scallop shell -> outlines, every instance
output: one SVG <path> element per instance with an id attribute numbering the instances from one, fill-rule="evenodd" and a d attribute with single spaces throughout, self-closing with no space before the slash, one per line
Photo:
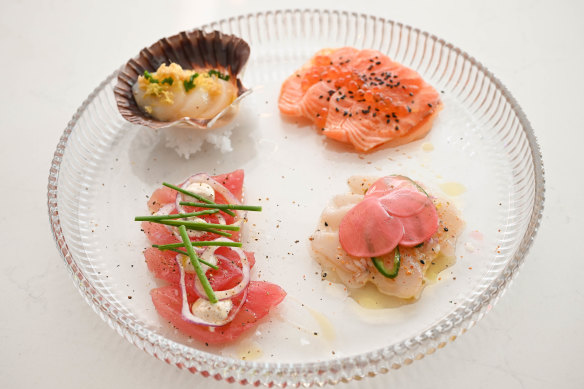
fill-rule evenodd
<path id="1" fill-rule="evenodd" d="M 201 30 L 185 31 L 170 37 L 161 39 L 149 47 L 142 49 L 138 56 L 129 60 L 118 73 L 118 81 L 114 89 L 118 110 L 125 119 L 132 123 L 156 129 L 180 125 L 185 125 L 203 129 L 209 129 L 219 124 L 218 120 L 234 110 L 241 99 L 249 94 L 252 90 L 245 88 L 238 77 L 241 73 L 250 55 L 250 47 L 244 40 L 233 35 L 224 34 L 218 31 L 207 33 Z M 144 70 L 155 72 L 162 63 L 169 64 L 172 62 L 177 63 L 184 69 L 206 68 L 216 69 L 223 73 L 228 73 L 236 84 L 238 89 L 238 96 L 233 103 L 211 119 L 184 118 L 171 122 L 160 121 L 143 112 L 137 104 L 133 96 L 132 87 Z"/>

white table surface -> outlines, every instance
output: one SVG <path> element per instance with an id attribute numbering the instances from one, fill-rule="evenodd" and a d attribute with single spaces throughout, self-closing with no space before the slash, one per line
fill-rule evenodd
<path id="1" fill-rule="evenodd" d="M 225 388 L 238 386 L 193 375 L 159 361 L 124 340 L 104 323 L 79 296 L 53 242 L 47 216 L 46 189 L 50 160 L 63 129 L 79 105 L 100 81 L 135 52 L 161 37 L 229 16 L 275 8 L 336 8 L 369 13 L 406 23 L 436 34 L 481 60 L 507 87 L 520 103 L 534 128 L 543 154 L 546 178 L 546 203 L 542 225 L 520 274 L 493 310 L 470 331 L 433 355 L 391 373 L 338 387 L 479 388 L 583 388 L 584 296 L 581 243 L 584 212 L 582 204 L 584 153 L 584 127 L 578 117 L 583 111 L 584 3 L 576 1 L 388 1 L 362 2 L 327 1 L 217 1 L 127 2 L 107 0 L 85 3 L 68 0 L 45 2 L 2 0 L 0 10 L 1 127 L 0 158 L 2 211 L 0 217 L 2 252 L 0 263 L 0 388 L 120 388 L 203 387 Z"/>

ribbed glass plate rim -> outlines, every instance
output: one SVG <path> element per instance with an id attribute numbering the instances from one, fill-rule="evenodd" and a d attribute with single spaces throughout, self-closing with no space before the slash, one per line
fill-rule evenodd
<path id="1" fill-rule="evenodd" d="M 62 229 L 57 198 L 61 163 L 71 134 L 88 106 L 101 91 L 116 77 L 119 70 L 114 71 L 91 93 L 78 109 L 66 127 L 57 145 L 49 172 L 47 198 L 49 218 L 56 245 L 80 293 L 97 314 L 122 336 L 151 355 L 177 367 L 220 380 L 245 384 L 273 386 L 306 386 L 332 384 L 388 372 L 433 353 L 473 326 L 495 303 L 511 282 L 525 258 L 541 222 L 544 202 L 545 185 L 542 156 L 532 127 L 518 103 L 504 85 L 484 66 L 470 55 L 434 35 L 411 26 L 380 17 L 346 11 L 309 9 L 287 9 L 246 14 L 225 19 L 199 27 L 205 30 L 216 29 L 221 25 L 278 15 L 300 15 L 332 16 L 366 20 L 372 23 L 385 23 L 433 41 L 454 52 L 475 67 L 502 95 L 519 121 L 530 147 L 535 184 L 534 203 L 526 232 L 512 258 L 484 292 L 467 301 L 426 331 L 405 341 L 356 356 L 333 359 L 329 361 L 305 363 L 246 362 L 211 354 L 174 342 L 138 325 L 120 313 L 113 305 L 105 303 L 106 298 L 95 289 L 82 273 L 69 249 Z"/>

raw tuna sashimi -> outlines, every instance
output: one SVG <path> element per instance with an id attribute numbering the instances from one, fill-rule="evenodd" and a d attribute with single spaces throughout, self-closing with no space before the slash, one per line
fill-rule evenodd
<path id="1" fill-rule="evenodd" d="M 229 342 L 256 325 L 258 320 L 268 314 L 269 310 L 279 304 L 286 294 L 281 288 L 271 283 L 250 281 L 249 272 L 255 263 L 254 254 L 239 249 L 240 232 L 225 227 L 240 228 L 246 214 L 239 209 L 215 211 L 212 205 L 229 204 L 239 207 L 243 199 L 243 170 L 237 170 L 231 173 L 212 177 L 204 174 L 192 176 L 177 186 L 166 184 L 154 192 L 148 202 L 148 208 L 155 216 L 136 218 L 143 221 L 142 228 L 150 242 L 156 245 L 176 244 L 168 248 L 151 247 L 145 250 L 144 254 L 148 268 L 156 278 L 167 281 L 171 285 L 151 290 L 151 296 L 158 313 L 187 335 L 207 344 L 220 344 Z M 198 277 L 189 257 L 171 250 L 185 251 L 183 238 L 191 241 L 198 256 L 214 263 L 217 269 L 204 265 L 204 276 L 213 292 L 228 304 L 223 308 L 210 302 L 212 295 L 202 285 L 203 278 Z M 187 231 L 181 225 L 182 232 L 178 233 L 178 227 L 161 224 L 170 220 L 178 221 L 182 224 L 193 222 L 208 228 L 205 223 L 213 223 L 216 231 L 228 232 L 232 235 L 228 239 L 214 232 L 194 230 Z M 177 218 L 168 218 L 172 215 L 211 210 L 216 213 Z M 193 202 L 198 204 L 194 207 L 180 202 Z M 203 200 L 210 204 L 206 207 L 200 204 Z M 202 311 L 191 307 L 194 302 Z"/>
<path id="2" fill-rule="evenodd" d="M 349 47 L 335 49 L 325 49 L 318 52 L 302 67 L 285 80 L 282 86 L 279 99 L 279 109 L 282 114 L 310 119 L 322 134 L 332 139 L 350 144 L 358 151 L 367 151 L 382 145 L 395 146 L 413 141 L 424 137 L 432 127 L 432 123 L 442 105 L 437 91 L 423 80 L 417 72 L 391 60 L 387 56 L 376 50 L 359 50 Z"/>
<path id="3" fill-rule="evenodd" d="M 174 285 L 153 289 L 150 293 L 154 304 L 159 314 L 170 322 L 183 333 L 207 344 L 223 344 L 235 340 L 243 333 L 254 327 L 258 321 L 269 313 L 270 309 L 278 305 L 287 294 L 279 286 L 265 282 L 251 281 L 248 289 L 246 301 L 233 321 L 227 325 L 210 330 L 209 327 L 194 325 L 183 318 L 181 314 L 181 308 L 182 302 L 180 289 Z M 195 302 L 196 296 L 188 294 L 189 305 Z"/>
<path id="4" fill-rule="evenodd" d="M 155 190 L 148 202 L 148 207 L 151 212 L 155 213 L 166 207 L 172 207 L 167 213 L 174 214 L 179 212 L 174 206 L 178 191 L 164 186 Z M 170 231 L 166 226 L 149 222 L 142 222 L 142 229 L 151 243 L 160 245 L 180 242 L 177 236 Z M 238 201 L 242 202 L 243 190 L 244 171 L 240 169 L 229 173 L 210 177 L 226 188 Z M 215 202 L 219 204 L 227 204 L 229 203 L 222 194 L 215 192 Z M 191 240 L 207 240 L 219 237 L 215 234 L 209 233 Z M 230 224 L 234 222 L 235 218 L 221 211 L 221 215 L 225 220 L 226 224 Z M 218 220 L 216 215 L 208 215 L 201 218 L 211 223 L 216 223 Z M 232 233 L 230 239 L 240 241 L 240 233 L 236 231 Z M 191 212 L 203 209 L 192 207 L 185 207 L 185 210 Z"/>
<path id="5" fill-rule="evenodd" d="M 218 259 L 218 270 L 210 269 L 207 274 L 210 283 L 214 290 L 225 290 L 233 287 L 241 281 L 241 264 L 237 255 L 233 251 L 226 247 L 222 247 L 216 251 Z M 164 280 L 174 285 L 178 285 L 180 280 L 179 267 L 175 258 L 177 253 L 170 251 L 162 251 L 155 248 L 149 248 L 144 251 L 144 254 L 148 268 L 156 278 Z M 187 290 L 192 290 L 194 287 L 194 280 L 195 276 L 192 272 L 185 275 Z M 253 253 L 249 252 L 245 252 L 251 268 L 255 263 L 255 258 Z"/>

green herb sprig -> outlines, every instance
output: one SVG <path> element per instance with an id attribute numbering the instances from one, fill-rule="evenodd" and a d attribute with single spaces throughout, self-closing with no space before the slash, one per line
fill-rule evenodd
<path id="1" fill-rule="evenodd" d="M 205 203 L 183 202 L 179 202 L 180 205 L 193 206 L 195 207 L 208 208 L 224 210 L 235 210 L 258 211 L 262 211 L 262 207 L 260 206 L 243 205 L 229 204 L 217 204 L 213 203 L 211 204 Z"/>
<path id="2" fill-rule="evenodd" d="M 152 74 L 146 70 L 145 69 L 143 75 L 145 79 L 149 81 L 150 83 L 154 83 L 158 84 L 160 82 L 157 79 L 153 78 Z"/>
<path id="3" fill-rule="evenodd" d="M 217 246 L 238 247 L 242 247 L 242 243 L 240 242 L 228 241 L 230 242 L 220 241 L 191 241 L 191 245 L 199 247 L 204 246 Z M 184 243 L 174 243 L 170 244 L 162 245 L 153 244 L 152 247 L 157 248 L 160 250 L 164 250 L 182 247 L 184 247 Z"/>
<path id="4" fill-rule="evenodd" d="M 217 303 L 217 298 L 210 284 L 208 279 L 203 271 L 201 266 L 200 259 L 194 250 L 184 225 L 179 226 L 179 233 L 182 239 L 186 249 L 186 251 L 194 268 L 198 278 L 201 283 L 206 294 L 211 304 Z"/>
<path id="5" fill-rule="evenodd" d="M 211 76 L 215 75 L 220 79 L 224 80 L 225 81 L 229 81 L 230 77 L 228 74 L 223 74 L 218 71 L 214 69 L 208 71 L 208 75 Z"/>
<path id="6" fill-rule="evenodd" d="M 212 201 L 198 194 L 189 191 L 174 185 L 164 182 L 163 181 L 163 186 L 173 189 L 179 192 L 195 198 L 198 200 L 208 204 L 214 204 Z M 224 212 L 228 214 L 231 216 L 235 216 L 235 213 L 232 212 L 228 210 Z"/>
<path id="7" fill-rule="evenodd" d="M 213 209 L 211 210 L 205 210 L 196 212 L 188 213 L 184 213 L 164 215 L 137 216 L 135 217 L 134 221 L 152 221 L 163 220 L 176 219 L 192 217 L 203 215 L 213 214 L 219 212 L 219 210 Z"/>
<path id="8" fill-rule="evenodd" d="M 240 226 L 227 225 L 211 223 L 193 221 L 183 220 L 155 220 L 151 222 L 173 226 L 184 226 L 188 229 L 195 230 L 203 230 L 216 229 L 232 231 L 240 231 Z"/>
<path id="9" fill-rule="evenodd" d="M 191 230 L 207 232 L 230 238 L 232 234 L 222 231 L 214 227 L 210 227 L 208 223 L 201 223 L 186 221 L 164 220 L 153 220 L 152 223 L 156 223 L 160 224 L 173 226 L 178 227 L 183 226 L 187 229 Z M 222 226 L 221 229 L 234 230 L 236 227 L 238 231 L 240 227 L 232 226 L 226 226 L 219 224 L 212 224 L 215 226 Z"/>
<path id="10" fill-rule="evenodd" d="M 185 91 L 185 92 L 189 92 L 192 89 L 196 87 L 196 86 L 194 83 L 194 79 L 198 77 L 200 75 L 197 73 L 193 73 L 195 74 L 192 74 L 189 80 L 185 80 L 184 79 L 183 84 Z"/>
<path id="11" fill-rule="evenodd" d="M 217 270 L 220 268 L 215 265 L 208 262 L 199 257 L 199 261 L 203 264 L 209 267 L 215 269 L 213 270 Z M 176 249 L 168 249 L 171 251 L 175 252 L 188 256 L 188 253 L 184 251 Z"/>

